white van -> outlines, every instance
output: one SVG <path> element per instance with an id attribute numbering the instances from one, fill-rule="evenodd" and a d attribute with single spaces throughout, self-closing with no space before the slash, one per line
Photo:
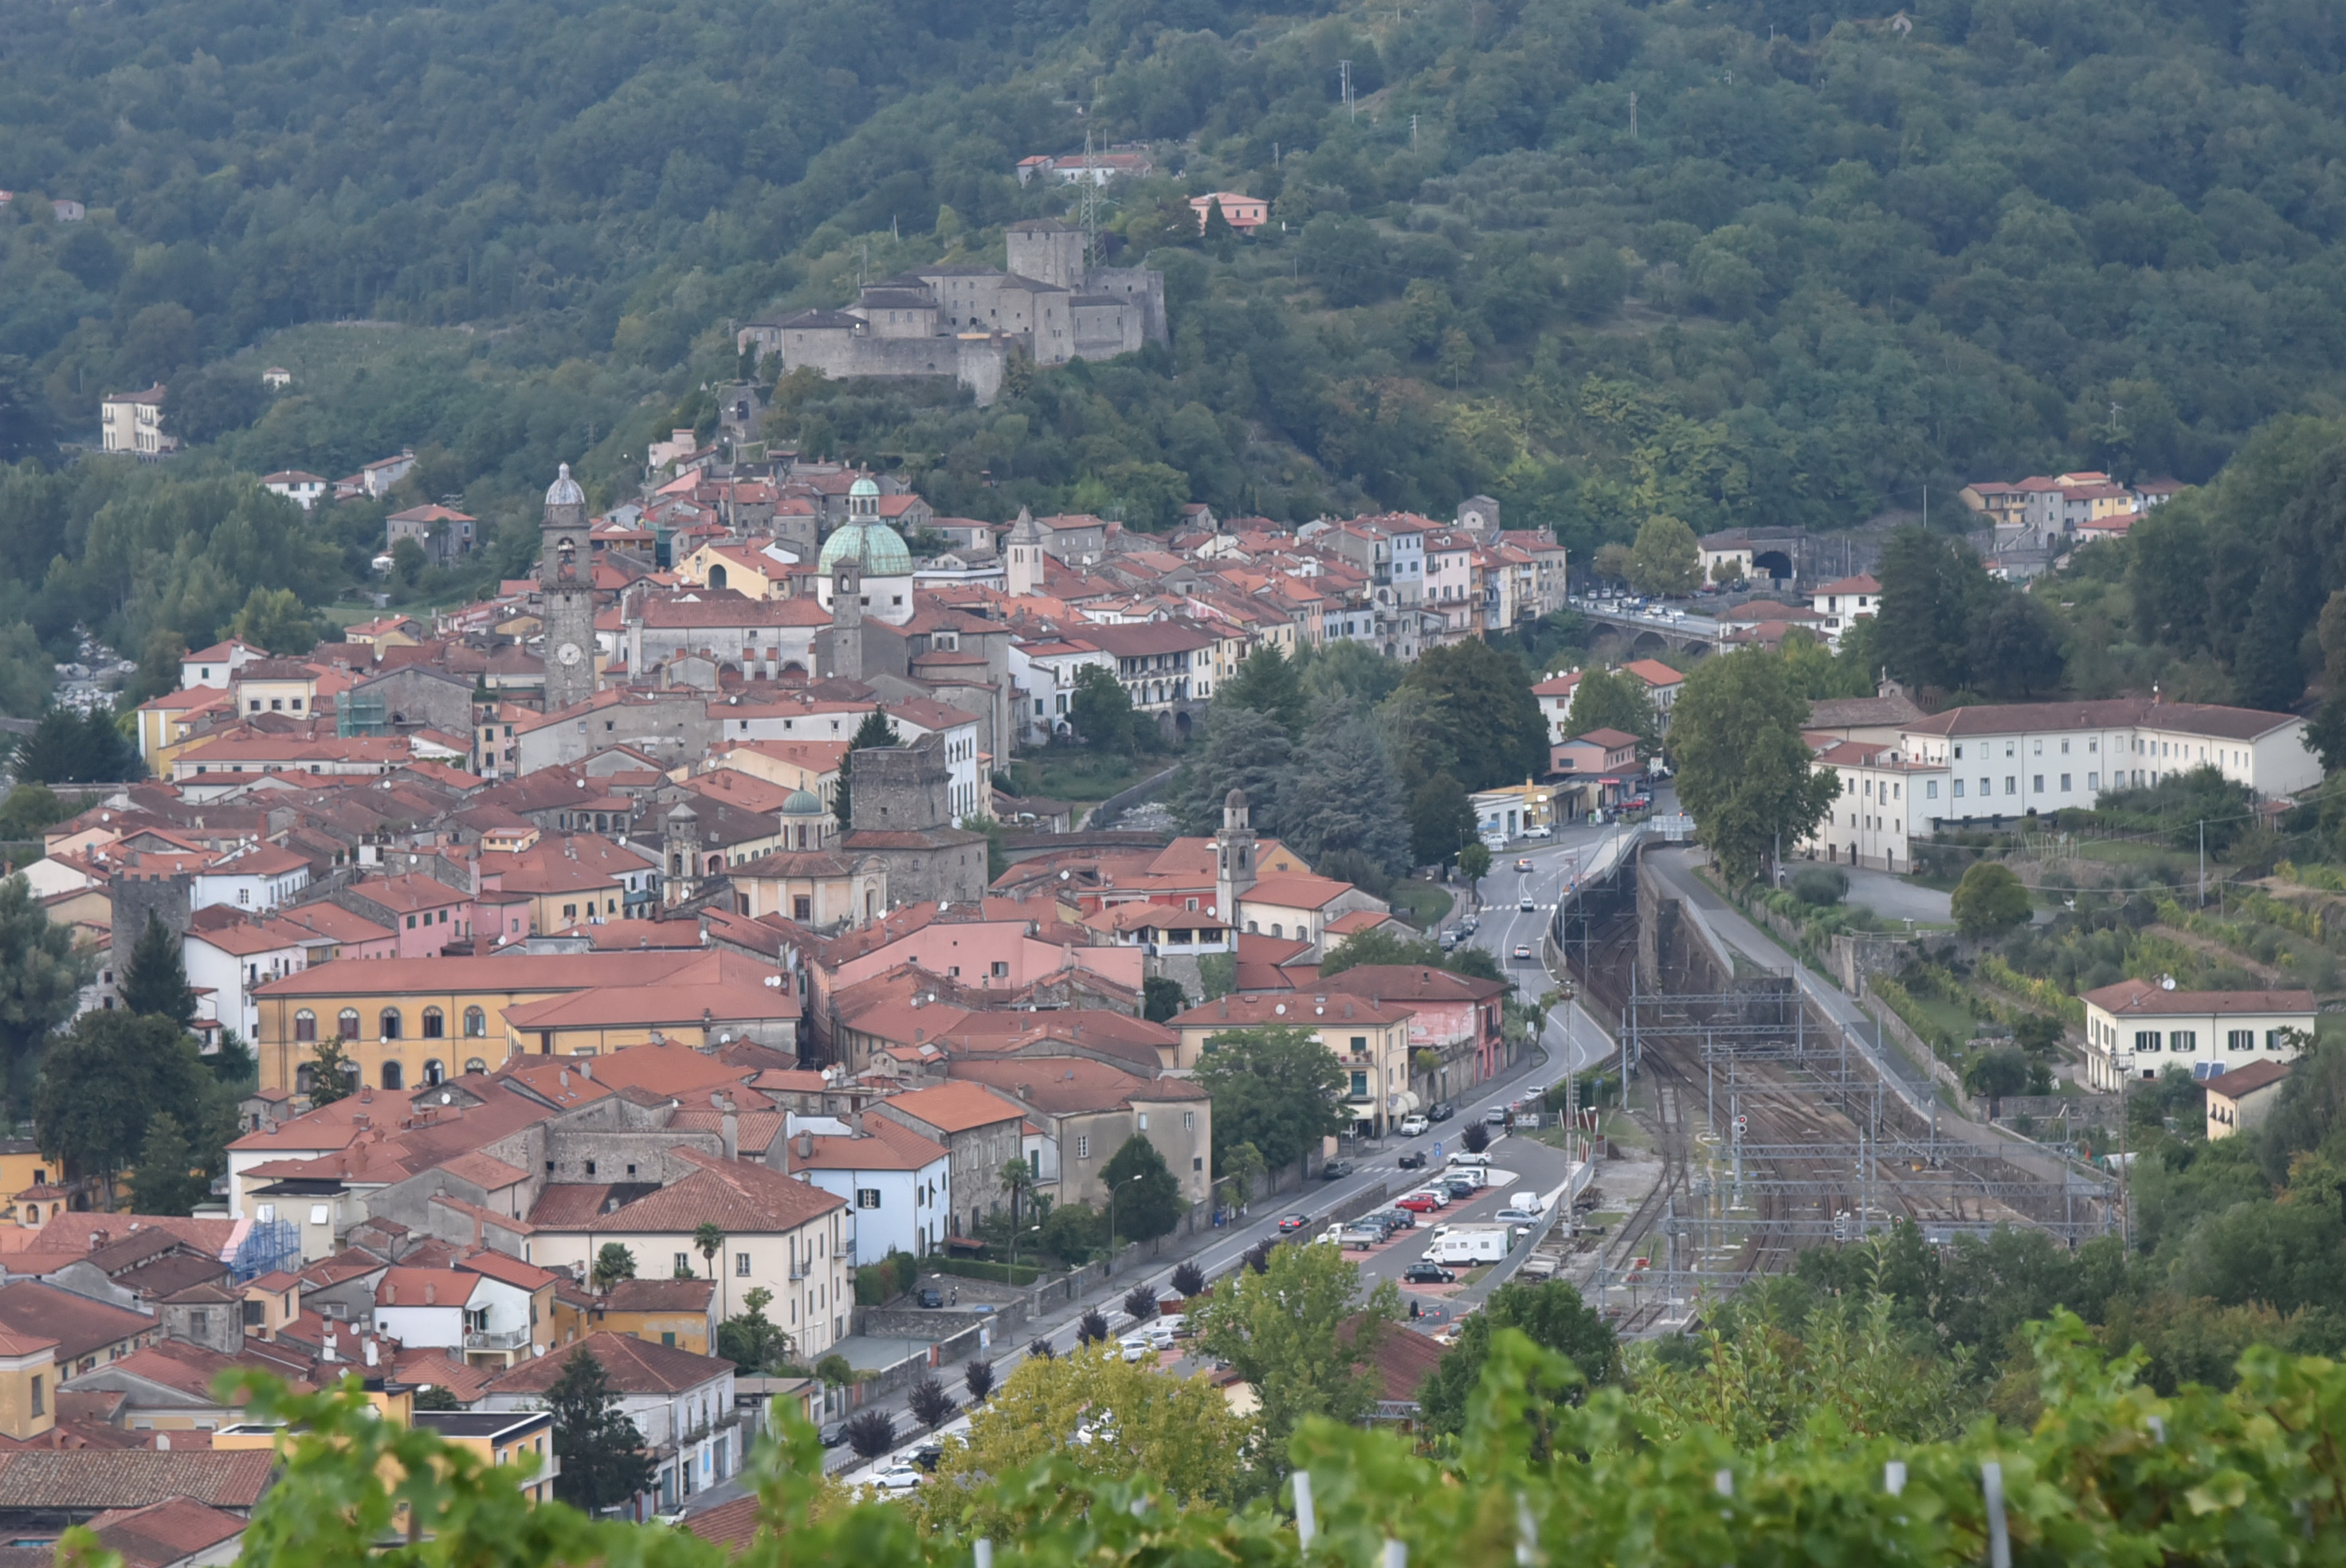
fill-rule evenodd
<path id="1" fill-rule="evenodd" d="M 1461 1227 L 1447 1228 L 1422 1255 L 1424 1261 L 1443 1265 L 1496 1262 L 1504 1257 L 1512 1246 L 1512 1231 L 1504 1226 Z"/>
<path id="2" fill-rule="evenodd" d="M 1525 1190 L 1514 1193 L 1508 1200 L 1508 1207 L 1538 1214 L 1543 1212 L 1545 1207 L 1541 1195 L 1533 1191 Z"/>

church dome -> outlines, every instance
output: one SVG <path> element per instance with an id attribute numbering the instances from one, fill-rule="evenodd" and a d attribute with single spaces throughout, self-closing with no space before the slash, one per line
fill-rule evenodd
<path id="1" fill-rule="evenodd" d="M 819 559 L 820 569 L 827 576 L 841 560 L 851 557 L 857 559 L 865 577 L 911 576 L 913 570 L 913 560 L 906 543 L 887 524 L 875 520 L 848 522 L 836 530 L 823 545 Z"/>
<path id="2" fill-rule="evenodd" d="M 787 817 L 801 816 L 811 817 L 822 815 L 827 810 L 818 795 L 802 789 L 791 792 L 780 807 L 780 814 Z"/>
<path id="3" fill-rule="evenodd" d="M 868 497 L 875 499 L 881 494 L 875 481 L 867 475 L 857 478 L 852 484 L 848 493 L 851 498 L 860 498 Z"/>
<path id="4" fill-rule="evenodd" d="M 557 477 L 546 494 L 545 503 L 547 506 L 566 505 L 582 505 L 586 503 L 583 490 L 572 477 L 569 467 L 566 462 L 560 465 Z"/>

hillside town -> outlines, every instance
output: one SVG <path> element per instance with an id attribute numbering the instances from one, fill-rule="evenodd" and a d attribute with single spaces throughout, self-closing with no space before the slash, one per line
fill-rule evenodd
<path id="1" fill-rule="evenodd" d="M 1171 1195 L 1158 1235 L 1194 1250 L 1276 1187 L 1219 1153 L 1204 1061 L 1225 1041 L 1293 1032 L 1338 1068 L 1341 1131 L 1308 1142 L 1300 1165 L 1329 1178 L 1519 1074 L 1546 1025 L 1510 1026 L 1515 984 L 1412 962 L 1331 962 L 1346 942 L 1415 943 L 1435 932 L 1254 824 L 1246 791 L 1229 789 L 1211 834 L 1171 832 L 1005 787 L 1015 759 L 1077 746 L 1104 702 L 1171 756 L 1202 738 L 1209 708 L 1258 652 L 1309 657 L 1347 642 L 1401 667 L 1578 610 L 1623 616 L 1546 531 L 1504 528 L 1495 499 L 1470 495 L 1447 521 L 1393 512 L 1288 525 L 1190 506 L 1169 535 L 1095 515 L 946 517 L 888 475 L 676 431 L 638 496 L 597 513 L 566 466 L 545 492 L 536 570 L 472 603 L 367 618 L 298 657 L 230 639 L 183 657 L 180 687 L 135 710 L 142 779 L 90 793 L 21 870 L 44 914 L 97 956 L 80 1013 L 120 1008 L 141 945 L 162 942 L 183 970 L 200 1048 L 254 1064 L 222 1173 L 189 1215 L 126 1212 L 110 1172 L 74 1167 L 27 1140 L 1 1150 L 0 1319 L 22 1397 L 0 1402 L 0 1510 L 31 1528 L 80 1510 L 230 1542 L 273 1471 L 217 1379 L 242 1367 L 314 1389 L 355 1370 L 389 1413 L 495 1455 L 533 1452 L 566 1347 L 587 1349 L 651 1456 L 630 1515 L 669 1513 L 737 1478 L 772 1392 L 831 1425 L 880 1387 L 740 1364 L 750 1318 L 797 1366 L 871 1364 L 889 1312 L 958 1304 L 957 1261 L 1041 1248 L 1049 1213 L 1114 1214 L 1136 1161 Z M 2076 807 L 2203 761 L 2256 799 L 2280 802 L 2320 781 L 2296 716 L 2149 699 L 1923 708 L 1890 680 L 1873 697 L 1812 701 L 1800 738 L 1840 801 L 1790 847 L 1795 860 L 1902 874 L 1942 831 Z M 1646 656 L 1556 671 L 1533 685 L 1546 768 L 1468 801 L 1483 850 L 1511 852 L 1651 808 L 1690 661 Z M 2158 992 L 2096 991 L 2085 1084 L 2101 1093 L 2173 1062 L 2234 1077 L 2237 1117 L 2290 1071 L 2311 998 Z M 1840 645 L 1883 608 L 1880 579 L 1795 568 L 1767 536 L 1701 538 L 1700 577 L 1774 584 L 1711 618 L 1718 649 Z M 2038 528 L 2071 551 L 2132 516 L 2063 477 L 1965 496 L 1985 528 Z M 2254 1021 L 2255 1062 L 2229 1062 L 2205 1024 L 2146 1069 L 2108 1018 L 2140 1011 Z M 448 505 L 393 513 L 382 545 L 461 565 L 484 530 Z M 13 1497 L 8 1465 L 32 1451 L 115 1455 L 136 1477 L 50 1476 Z M 268 486 L 306 508 L 362 492 L 398 458 L 339 484 L 283 473 Z M 1581 694 L 1596 673 L 1633 693 L 1637 733 L 1593 720 Z M 1427 1369 L 1395 1349 L 1383 1371 L 1403 1408 Z M 1555 1201 L 1525 1191 L 1501 1217 L 1541 1219 Z"/>

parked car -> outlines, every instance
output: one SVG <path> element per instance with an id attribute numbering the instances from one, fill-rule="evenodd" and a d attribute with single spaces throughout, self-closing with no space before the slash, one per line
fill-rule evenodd
<path id="1" fill-rule="evenodd" d="M 1422 1135 L 1430 1130 L 1430 1123 L 1423 1115 L 1412 1115 L 1403 1118 L 1399 1126 L 1400 1135 L 1406 1137 L 1414 1137 Z"/>
<path id="2" fill-rule="evenodd" d="M 1470 935 L 1475 932 L 1479 928 L 1479 915 L 1470 913 L 1462 920 L 1459 926 L 1462 932 Z"/>
<path id="3" fill-rule="evenodd" d="M 825 1421 L 819 1427 L 819 1436 L 823 1447 L 828 1448 L 836 1447 L 844 1441 L 847 1421 L 843 1418 Z"/>
<path id="4" fill-rule="evenodd" d="M 1421 1261 L 1411 1265 L 1402 1272 L 1403 1282 L 1413 1284 L 1451 1284 L 1455 1282 L 1456 1277 L 1453 1271 L 1432 1263 Z"/>
<path id="5" fill-rule="evenodd" d="M 1117 1341 L 1123 1361 L 1137 1362 L 1158 1348 L 1146 1333 L 1132 1333 L 1123 1337 Z"/>
<path id="6" fill-rule="evenodd" d="M 1470 1177 L 1454 1176 L 1442 1184 L 1441 1190 L 1450 1201 L 1465 1201 L 1471 1199 L 1480 1188 L 1479 1184 Z"/>
<path id="7" fill-rule="evenodd" d="M 1331 1160 L 1323 1168 L 1323 1179 L 1333 1181 L 1352 1176 L 1354 1169 L 1353 1163 L 1346 1159 Z"/>
<path id="8" fill-rule="evenodd" d="M 1530 946 L 1526 944 L 1516 944 L 1512 952 L 1513 962 L 1527 962 L 1532 960 L 1533 954 Z"/>
<path id="9" fill-rule="evenodd" d="M 1307 1216 L 1297 1214 L 1291 1214 L 1281 1218 L 1278 1225 L 1278 1231 L 1282 1235 L 1294 1233 L 1306 1227 L 1311 1222 Z"/>
<path id="10" fill-rule="evenodd" d="M 1436 1212 L 1446 1205 L 1446 1196 L 1438 1196 L 1430 1190 L 1412 1193 L 1396 1201 L 1396 1207 L 1416 1213 Z"/>
<path id="11" fill-rule="evenodd" d="M 1441 948 L 1445 952 L 1454 949 L 1463 940 L 1463 932 L 1454 927 L 1445 930 L 1440 934 L 1439 942 Z"/>
<path id="12" fill-rule="evenodd" d="M 1431 1122 L 1438 1123 L 1451 1119 L 1454 1115 L 1454 1107 L 1449 1101 L 1436 1102 L 1428 1114 Z"/>
<path id="13" fill-rule="evenodd" d="M 932 1473 L 935 1471 L 942 1459 L 942 1448 L 934 1443 L 925 1443 L 914 1451 L 912 1456 L 912 1462 L 922 1471 Z"/>
<path id="14" fill-rule="evenodd" d="M 1525 1209 L 1510 1207 L 1500 1208 L 1494 1217 L 1495 1221 L 1504 1223 L 1536 1224 L 1545 1217 L 1536 1210 Z"/>
<path id="15" fill-rule="evenodd" d="M 900 1461 L 880 1473 L 872 1483 L 883 1490 L 910 1490 L 921 1485 L 922 1472 L 911 1463 Z"/>
<path id="16" fill-rule="evenodd" d="M 1406 1171 L 1417 1171 L 1425 1169 L 1425 1155 L 1422 1150 L 1402 1156 L 1398 1160 L 1392 1162 Z"/>
<path id="17" fill-rule="evenodd" d="M 923 1308 L 943 1308 L 945 1299 L 940 1291 L 933 1288 L 923 1288 L 917 1293 L 916 1299 L 919 1307 Z"/>
<path id="18" fill-rule="evenodd" d="M 1388 1231 L 1414 1228 L 1417 1222 L 1414 1213 L 1396 1207 L 1378 1211 L 1371 1217 L 1385 1226 Z"/>
<path id="19" fill-rule="evenodd" d="M 1540 840 L 1549 840 L 1555 836 L 1552 827 L 1545 825 L 1538 825 L 1525 829 L 1524 836 L 1528 839 Z"/>

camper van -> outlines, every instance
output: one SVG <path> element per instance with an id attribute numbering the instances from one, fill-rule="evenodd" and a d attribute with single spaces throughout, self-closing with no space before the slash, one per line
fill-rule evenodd
<path id="1" fill-rule="evenodd" d="M 1423 1260 L 1446 1266 L 1497 1262 L 1504 1257 L 1512 1245 L 1513 1234 L 1509 1227 L 1501 1226 L 1449 1227 L 1422 1254 Z"/>

